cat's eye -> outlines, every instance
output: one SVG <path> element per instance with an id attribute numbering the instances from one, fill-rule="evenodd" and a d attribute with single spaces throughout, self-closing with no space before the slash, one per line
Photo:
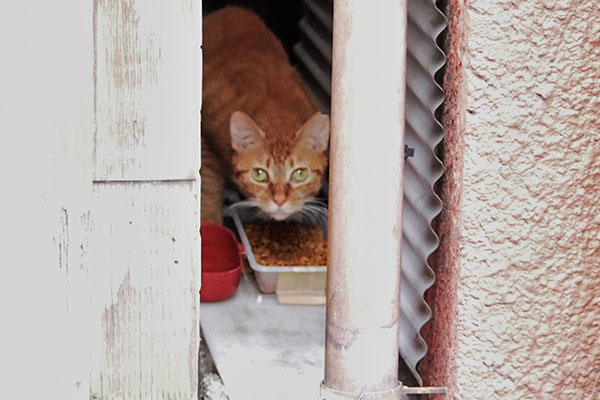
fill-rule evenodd
<path id="1" fill-rule="evenodd" d="M 251 174 L 253 179 L 258 182 L 268 182 L 268 174 L 264 169 L 258 168 L 253 168 Z"/>
<path id="2" fill-rule="evenodd" d="M 302 182 L 306 180 L 308 176 L 308 169 L 306 168 L 298 168 L 292 172 L 292 180 L 296 182 Z"/>

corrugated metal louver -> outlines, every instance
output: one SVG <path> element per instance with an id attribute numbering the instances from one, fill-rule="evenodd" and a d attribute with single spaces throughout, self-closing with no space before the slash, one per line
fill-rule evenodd
<path id="1" fill-rule="evenodd" d="M 421 327 L 431 318 L 431 311 L 424 299 L 424 293 L 434 282 L 434 274 L 428 264 L 428 258 L 438 246 L 438 238 L 432 228 L 432 222 L 441 210 L 441 201 L 433 190 L 434 183 L 443 175 L 443 165 L 435 155 L 435 149 L 444 137 L 443 127 L 435 117 L 435 111 L 443 103 L 443 91 L 435 81 L 434 75 L 446 63 L 446 57 L 436 43 L 436 39 L 446 26 L 446 19 L 436 6 L 433 0 L 408 0 L 406 115 L 405 140 L 408 146 L 415 149 L 415 155 L 405 161 L 404 185 L 401 299 L 400 344 L 400 354 L 421 385 L 422 381 L 416 370 L 416 365 L 426 354 L 427 346 L 420 333 Z M 303 0 L 306 14 L 299 24 L 305 38 L 295 46 L 294 51 L 300 63 L 297 67 L 301 73 L 308 87 L 324 112 L 330 113 L 333 3 L 329 0 Z"/>

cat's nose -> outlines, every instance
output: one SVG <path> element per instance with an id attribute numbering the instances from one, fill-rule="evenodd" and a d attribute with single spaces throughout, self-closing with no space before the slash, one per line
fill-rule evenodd
<path id="1" fill-rule="evenodd" d="M 282 193 L 278 193 L 273 196 L 273 200 L 278 206 L 282 206 L 285 203 L 286 199 L 286 198 L 285 194 Z"/>

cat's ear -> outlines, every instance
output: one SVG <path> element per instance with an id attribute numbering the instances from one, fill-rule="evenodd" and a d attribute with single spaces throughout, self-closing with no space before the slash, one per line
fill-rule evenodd
<path id="1" fill-rule="evenodd" d="M 330 129 L 330 122 L 328 116 L 319 112 L 318 112 L 310 118 L 295 135 L 298 143 L 311 148 L 318 152 L 323 152 L 327 149 Z"/>
<path id="2" fill-rule="evenodd" d="M 236 111 L 232 113 L 230 120 L 230 129 L 232 148 L 237 152 L 242 152 L 260 143 L 264 138 L 264 133 L 252 119 L 246 114 L 241 111 Z"/>

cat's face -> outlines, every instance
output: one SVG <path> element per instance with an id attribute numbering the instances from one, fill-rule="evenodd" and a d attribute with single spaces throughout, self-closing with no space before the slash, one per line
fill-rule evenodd
<path id="1" fill-rule="evenodd" d="M 286 140 L 268 140 L 265 134 L 251 118 L 239 110 L 232 114 L 230 128 L 234 153 L 233 161 L 235 182 L 252 203 L 273 219 L 282 220 L 301 211 L 316 196 L 323 184 L 327 163 L 326 151 L 329 137 L 329 118 L 325 115 L 318 113 L 308 120 L 300 130 Z"/>

